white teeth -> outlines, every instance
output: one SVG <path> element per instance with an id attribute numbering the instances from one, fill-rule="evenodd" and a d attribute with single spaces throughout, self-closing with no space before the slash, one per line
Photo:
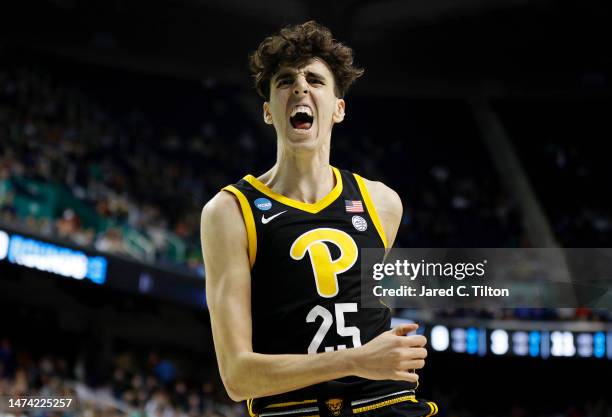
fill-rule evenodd
<path id="1" fill-rule="evenodd" d="M 292 111 L 291 116 L 292 117 L 299 112 L 305 113 L 309 115 L 310 116 L 312 116 L 312 111 L 309 106 L 303 105 L 297 105 L 299 106 L 295 106 Z"/>

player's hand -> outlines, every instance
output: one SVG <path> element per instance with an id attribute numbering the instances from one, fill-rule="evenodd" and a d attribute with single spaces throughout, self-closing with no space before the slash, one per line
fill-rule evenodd
<path id="1" fill-rule="evenodd" d="M 418 324 L 403 324 L 378 336 L 366 344 L 354 350 L 356 355 L 355 368 L 356 375 L 370 380 L 403 380 L 413 382 L 418 382 L 418 375 L 412 371 L 424 368 L 427 351 L 424 347 L 427 342 L 426 337 L 419 335 L 405 335 L 418 329 Z"/>

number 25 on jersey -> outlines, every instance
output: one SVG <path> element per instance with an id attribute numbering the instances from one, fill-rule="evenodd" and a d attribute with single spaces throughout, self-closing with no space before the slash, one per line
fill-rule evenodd
<path id="1" fill-rule="evenodd" d="M 340 230 L 329 228 L 318 228 L 307 232 L 299 236 L 291 246 L 290 255 L 294 260 L 301 260 L 308 253 L 311 263 L 318 294 L 322 297 L 329 298 L 336 296 L 339 291 L 337 275 L 350 269 L 356 262 L 358 255 L 358 248 L 351 236 Z M 307 314 L 306 323 L 313 323 L 317 317 L 322 317 L 322 323 L 308 347 L 308 354 L 317 352 L 325 336 L 332 326 L 334 321 L 333 313 L 318 304 Z M 336 320 L 336 330 L 338 335 L 352 338 L 353 347 L 361 346 L 360 331 L 356 326 L 345 326 L 344 312 L 358 312 L 357 303 L 337 303 L 333 305 Z M 335 245 L 340 251 L 340 256 L 336 259 L 332 259 L 332 255 L 326 242 Z M 327 346 L 324 351 L 334 351 L 334 346 Z M 345 349 L 347 345 L 337 345 L 337 349 Z"/>

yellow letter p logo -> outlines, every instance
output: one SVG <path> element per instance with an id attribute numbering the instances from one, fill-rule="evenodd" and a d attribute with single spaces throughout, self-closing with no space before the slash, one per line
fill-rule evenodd
<path id="1" fill-rule="evenodd" d="M 328 228 L 319 228 L 307 232 L 298 237 L 291 246 L 290 253 L 291 257 L 296 260 L 301 260 L 308 251 L 309 254 L 318 292 L 322 297 L 329 298 L 334 297 L 339 291 L 337 275 L 350 269 L 356 262 L 358 255 L 358 249 L 356 244 L 350 235 L 340 230 Z M 337 259 L 333 260 L 328 245 L 323 242 L 328 242 L 337 246 L 340 250 L 340 255 Z"/>

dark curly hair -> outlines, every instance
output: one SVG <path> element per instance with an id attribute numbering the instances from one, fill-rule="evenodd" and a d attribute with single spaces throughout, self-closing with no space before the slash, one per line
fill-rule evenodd
<path id="1" fill-rule="evenodd" d="M 277 34 L 266 37 L 249 57 L 249 66 L 253 76 L 256 91 L 264 100 L 269 100 L 270 92 L 270 80 L 282 66 L 297 66 L 311 58 L 319 58 L 326 62 L 334 76 L 335 82 L 335 95 L 340 98 L 344 97 L 350 85 L 363 74 L 364 70 L 353 66 L 353 52 L 351 48 L 335 40 L 330 30 L 314 21 L 309 21 L 301 24 L 285 27 Z"/>

